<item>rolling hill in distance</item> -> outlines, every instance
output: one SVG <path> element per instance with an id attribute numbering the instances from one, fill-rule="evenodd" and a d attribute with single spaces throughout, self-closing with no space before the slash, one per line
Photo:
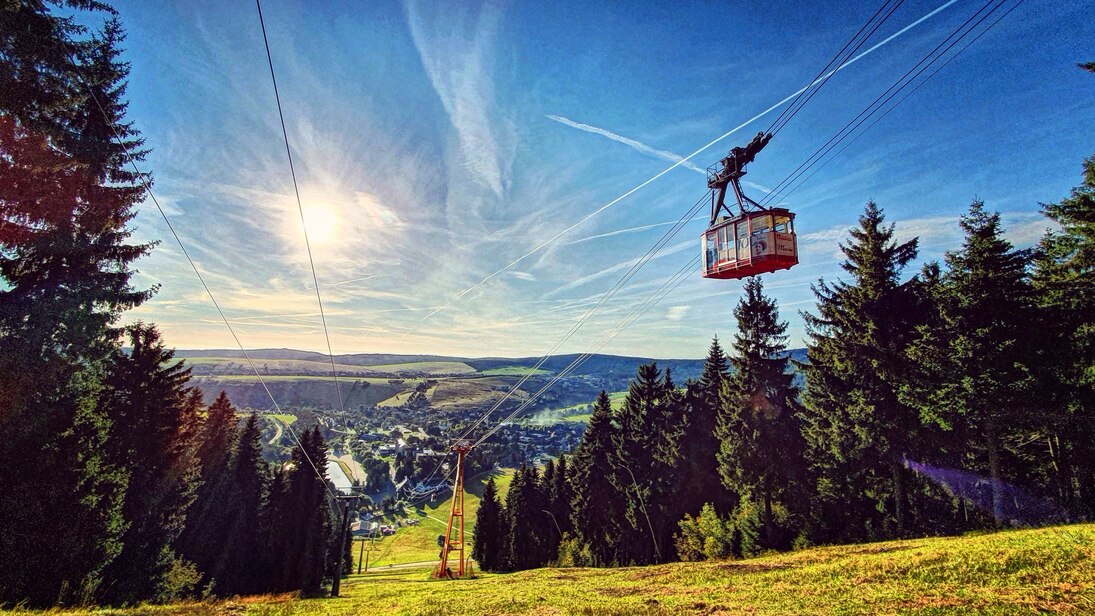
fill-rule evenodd
<path id="1" fill-rule="evenodd" d="M 531 372 L 514 397 L 516 401 L 525 398 L 573 362 L 580 354 L 551 355 L 539 367 L 540 357 L 459 357 L 455 356 L 357 353 L 333 356 L 344 405 L 354 409 L 373 406 L 396 406 L 425 381 L 425 392 L 432 406 L 440 410 L 465 410 L 494 402 Z M 338 396 L 332 387 L 330 358 L 322 353 L 283 348 L 248 351 L 254 370 L 242 351 L 225 349 L 177 350 L 175 357 L 184 361 L 192 369 L 196 383 L 210 400 L 223 390 L 241 407 L 266 410 L 273 407 L 265 390 L 255 375 L 256 369 L 280 405 L 335 409 L 339 406 Z M 667 368 L 680 385 L 702 374 L 703 359 L 666 359 L 594 354 L 553 387 L 531 411 L 557 406 L 590 403 L 601 389 L 611 392 L 624 391 L 639 365 L 656 362 L 661 369 Z M 793 349 L 790 354 L 796 361 L 806 361 L 806 349 Z"/>

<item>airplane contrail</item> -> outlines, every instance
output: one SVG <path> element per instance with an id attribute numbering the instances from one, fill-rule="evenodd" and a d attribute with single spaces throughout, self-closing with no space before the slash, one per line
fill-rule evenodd
<path id="1" fill-rule="evenodd" d="M 561 237 L 646 186 L 737 132 L 782 106 L 810 88 L 863 58 L 959 1 L 949 0 L 935 9 L 907 25 L 888 37 L 825 74 L 749 119 L 704 145 L 638 185 L 610 201 L 512 261 L 461 292 L 453 299 L 427 314 L 419 324 L 451 306 L 452 302 L 460 299 L 495 277 L 535 254 Z"/>
<path id="2" fill-rule="evenodd" d="M 636 140 L 628 138 L 603 128 L 575 121 L 562 116 L 554 115 L 546 115 L 548 119 L 582 131 L 600 135 L 617 142 L 621 143 L 641 152 L 675 163 L 680 163 L 683 167 L 702 174 L 706 174 L 705 170 L 689 162 L 684 161 L 684 157 L 669 151 L 657 149 Z"/>

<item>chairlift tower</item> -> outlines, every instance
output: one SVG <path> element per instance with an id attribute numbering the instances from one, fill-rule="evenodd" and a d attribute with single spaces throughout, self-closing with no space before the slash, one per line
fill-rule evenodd
<path id="1" fill-rule="evenodd" d="M 439 565 L 434 574 L 436 578 L 464 577 L 470 573 L 465 556 L 464 497 L 464 462 L 467 452 L 473 448 L 471 442 L 465 439 L 459 439 L 454 442 L 451 448 L 458 455 L 455 481 L 449 519 L 446 532 L 440 541 L 441 552 Z M 455 575 L 450 569 L 448 564 L 450 553 L 455 551 L 458 558 L 457 570 Z M 453 539 L 454 526 L 458 537 Z"/>

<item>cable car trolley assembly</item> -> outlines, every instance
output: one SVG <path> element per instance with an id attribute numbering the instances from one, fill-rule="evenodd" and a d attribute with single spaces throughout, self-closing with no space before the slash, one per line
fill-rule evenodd
<path id="1" fill-rule="evenodd" d="M 798 263 L 796 238 L 794 230 L 794 213 L 785 208 L 764 207 L 744 194 L 739 181 L 746 173 L 746 166 L 755 159 L 756 154 L 768 144 L 773 135 L 761 132 L 746 147 L 734 147 L 725 158 L 707 170 L 712 203 L 709 227 L 701 237 L 702 276 L 706 278 L 725 279 L 739 279 L 789 268 Z M 724 202 L 728 186 L 732 188 L 738 205 L 736 213 Z"/>

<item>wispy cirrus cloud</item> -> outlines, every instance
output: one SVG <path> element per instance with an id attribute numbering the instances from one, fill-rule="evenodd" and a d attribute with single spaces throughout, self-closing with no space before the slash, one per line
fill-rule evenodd
<path id="1" fill-rule="evenodd" d="M 489 72 L 489 54 L 500 16 L 500 9 L 490 4 L 484 5 L 477 16 L 470 15 L 467 8 L 450 7 L 442 11 L 420 7 L 417 0 L 406 2 L 407 19 L 415 46 L 427 75 L 442 104 L 455 131 L 463 164 L 476 181 L 501 198 L 509 182 L 516 141 L 512 124 L 501 116 L 494 102 L 494 84 Z"/>

